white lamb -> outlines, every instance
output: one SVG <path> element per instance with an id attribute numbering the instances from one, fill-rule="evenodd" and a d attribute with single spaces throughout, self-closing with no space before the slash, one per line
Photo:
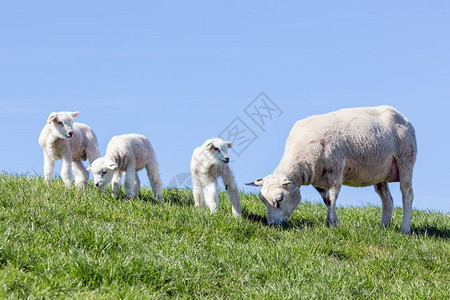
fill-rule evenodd
<path id="1" fill-rule="evenodd" d="M 137 134 L 125 134 L 114 136 L 108 143 L 105 156 L 97 159 L 87 168 L 93 172 L 95 186 L 104 192 L 107 185 L 112 181 L 112 192 L 117 195 L 120 190 L 120 185 L 122 173 L 125 172 L 125 178 L 124 183 L 127 199 L 135 196 L 139 193 L 140 185 L 140 181 L 137 172 L 145 168 L 149 178 L 153 192 L 157 198 L 159 202 L 163 202 L 162 185 L 159 173 L 158 166 L 153 148 L 150 142 L 145 136 Z"/>
<path id="2" fill-rule="evenodd" d="M 335 205 L 341 185 L 359 187 L 373 185 L 382 202 L 381 224 L 389 226 L 392 217 L 393 203 L 387 182 L 399 182 L 403 198 L 403 212 L 402 233 L 410 233 L 411 211 L 413 198 L 412 179 L 417 149 L 414 129 L 410 122 L 397 110 L 389 106 L 374 107 L 345 109 L 325 114 L 313 116 L 299 121 L 294 125 L 286 142 L 284 155 L 274 173 L 262 179 L 256 180 L 249 185 L 262 186 L 260 198 L 266 206 L 268 223 L 277 225 L 287 221 L 301 200 L 299 187 L 303 185 L 313 185 L 319 192 L 328 208 L 327 217 L 327 225 L 335 225 L 339 223 L 335 210 Z"/>
<path id="3" fill-rule="evenodd" d="M 88 158 L 91 163 L 99 157 L 98 143 L 96 136 L 90 127 L 85 124 L 79 123 L 74 123 L 74 117 L 78 116 L 79 112 L 52 112 L 49 116 L 46 124 L 41 132 L 39 139 L 39 143 L 43 149 L 44 157 L 44 177 L 46 181 L 50 181 L 52 177 L 55 161 L 62 159 L 62 165 L 61 176 L 66 186 L 70 187 L 72 183 L 72 166 L 75 173 L 75 183 L 77 187 L 84 187 L 88 183 L 89 175 L 84 166 L 81 160 L 85 160 Z"/>
<path id="4" fill-rule="evenodd" d="M 194 150 L 191 162 L 192 181 L 194 201 L 196 207 L 203 206 L 203 201 L 213 214 L 217 212 L 217 208 L 219 204 L 219 200 L 217 190 L 218 186 L 217 179 L 221 176 L 232 204 L 232 212 L 234 216 L 240 216 L 241 211 L 238 188 L 235 182 L 233 174 L 228 165 L 229 160 L 228 149 L 232 147 L 232 143 L 223 140 L 218 138 L 213 139 L 209 139 L 201 146 Z"/>

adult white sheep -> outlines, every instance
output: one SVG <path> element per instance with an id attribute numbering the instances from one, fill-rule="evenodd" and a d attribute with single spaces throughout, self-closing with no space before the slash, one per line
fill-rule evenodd
<path id="1" fill-rule="evenodd" d="M 75 183 L 77 187 L 84 187 L 87 183 L 89 178 L 89 174 L 86 170 L 81 160 L 89 159 L 91 163 L 100 156 L 98 148 L 98 144 L 96 136 L 90 127 L 82 123 L 74 123 L 74 117 L 78 116 L 79 112 L 52 112 L 47 119 L 47 123 L 42 130 L 39 139 L 39 143 L 43 149 L 44 157 L 44 177 L 46 181 L 50 181 L 52 177 L 55 161 L 62 159 L 62 165 L 61 176 L 66 186 L 70 187 L 72 183 L 72 166 L 75 173 Z"/>
<path id="2" fill-rule="evenodd" d="M 417 149 L 414 129 L 410 122 L 397 110 L 389 106 L 372 107 L 344 109 L 321 115 L 312 116 L 297 122 L 293 127 L 286 142 L 284 154 L 278 166 L 272 175 L 254 181 L 249 185 L 262 186 L 259 197 L 266 206 L 268 223 L 278 225 L 284 223 L 291 215 L 301 200 L 299 187 L 303 185 L 314 185 L 328 207 L 326 225 L 335 225 L 339 224 L 335 209 L 336 200 L 342 184 L 357 187 L 373 185 L 382 202 L 381 224 L 389 226 L 392 217 L 393 203 L 387 182 L 399 182 L 403 200 L 403 212 L 402 233 L 410 233 L 411 211 L 413 197 L 412 178 Z"/>
<path id="3" fill-rule="evenodd" d="M 125 134 L 114 136 L 110 141 L 107 146 L 106 152 L 104 157 L 99 158 L 92 163 L 88 169 L 92 171 L 94 178 L 94 185 L 104 192 L 106 187 L 110 183 L 112 183 L 112 191 L 115 195 L 119 193 L 122 173 L 125 172 L 125 177 L 124 184 L 127 198 L 135 197 L 138 193 L 140 188 L 140 181 L 137 172 L 145 168 L 149 178 L 153 192 L 157 198 L 159 202 L 163 202 L 162 185 L 159 173 L 158 166 L 153 148 L 150 142 L 145 136 L 137 134 Z"/>
<path id="4" fill-rule="evenodd" d="M 197 207 L 202 206 L 204 202 L 209 209 L 213 213 L 217 212 L 217 208 L 219 204 L 219 200 L 217 190 L 217 178 L 222 177 L 226 189 L 232 204 L 232 212 L 234 216 L 240 216 L 241 210 L 238 189 L 232 172 L 228 165 L 229 160 L 228 149 L 232 147 L 232 143 L 224 141 L 223 139 L 216 138 L 214 139 L 209 139 L 201 146 L 194 150 L 191 162 L 191 169 L 194 200 Z"/>

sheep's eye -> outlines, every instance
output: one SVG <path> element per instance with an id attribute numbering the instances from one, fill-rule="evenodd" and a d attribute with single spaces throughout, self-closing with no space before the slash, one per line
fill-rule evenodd
<path id="1" fill-rule="evenodd" d="M 59 121 L 57 121 L 57 124 L 61 126 L 63 126 L 63 122 Z"/>
<path id="2" fill-rule="evenodd" d="M 280 195 L 275 198 L 276 202 L 281 202 L 283 200 L 284 196 L 282 193 L 281 195 Z"/>
<path id="3" fill-rule="evenodd" d="M 108 172 L 105 170 L 103 170 L 101 173 L 102 177 L 103 176 Z"/>
<path id="4" fill-rule="evenodd" d="M 214 150 L 219 151 L 220 151 L 220 149 L 216 147 L 214 147 Z"/>

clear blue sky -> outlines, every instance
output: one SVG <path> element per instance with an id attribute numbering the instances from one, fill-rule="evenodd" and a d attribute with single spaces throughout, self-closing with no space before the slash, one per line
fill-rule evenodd
<path id="1" fill-rule="evenodd" d="M 450 212 L 450 198 L 447 191 L 450 178 L 449 132 L 450 88 L 450 3 L 446 1 L 320 1 L 88 1 L 8 1 L 0 4 L 0 162 L 0 169 L 12 173 L 42 174 L 43 159 L 38 137 L 49 113 L 62 110 L 80 110 L 77 121 L 87 123 L 97 133 L 102 154 L 112 135 L 133 132 L 145 134 L 151 141 L 158 157 L 163 182 L 167 185 L 173 176 L 188 171 L 192 150 L 208 138 L 217 136 L 238 116 L 258 137 L 238 156 L 232 152 L 233 168 L 239 186 L 272 172 L 281 158 L 286 138 L 295 121 L 310 115 L 348 107 L 390 104 L 403 112 L 415 126 L 418 140 L 418 154 L 414 178 L 415 198 L 413 207 Z M 266 122 L 263 132 L 243 111 L 263 90 L 284 113 Z M 344 187 L 338 199 L 340 205 L 380 204 L 379 200 L 372 187 L 364 188 Z M 319 201 L 320 197 L 312 187 L 301 187 L 303 199 Z M 390 184 L 395 204 L 401 206 L 398 184 Z M 54 169 L 59 172 L 60 164 Z"/>

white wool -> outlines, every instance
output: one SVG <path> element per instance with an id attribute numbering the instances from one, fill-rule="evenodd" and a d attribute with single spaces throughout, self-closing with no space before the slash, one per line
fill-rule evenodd
<path id="1" fill-rule="evenodd" d="M 135 197 L 138 193 L 140 188 L 140 181 L 137 172 L 145 168 L 147 172 L 152 188 L 153 192 L 159 201 L 163 202 L 162 188 L 162 184 L 159 173 L 158 166 L 153 148 L 150 142 L 145 136 L 136 134 L 115 135 L 107 145 L 105 156 L 94 161 L 89 168 L 92 172 L 94 177 L 94 183 L 100 190 L 104 191 L 107 185 L 111 182 L 113 193 L 118 194 L 120 190 L 120 185 L 122 173 L 125 172 L 125 179 L 124 184 L 127 198 Z"/>
<path id="2" fill-rule="evenodd" d="M 46 124 L 42 130 L 39 139 L 39 143 L 43 149 L 44 157 L 44 176 L 45 180 L 50 181 L 52 177 L 55 161 L 62 159 L 62 165 L 61 176 L 66 186 L 70 187 L 72 183 L 72 166 L 75 173 L 75 184 L 79 187 L 83 187 L 88 183 L 89 175 L 81 160 L 89 159 L 91 163 L 100 156 L 99 154 L 97 138 L 91 128 L 85 124 L 79 123 L 74 123 L 73 117 L 78 116 L 78 112 L 52 112 L 49 116 Z"/>
<path id="3" fill-rule="evenodd" d="M 203 206 L 204 202 L 213 214 L 218 211 L 219 200 L 217 191 L 218 187 L 217 179 L 221 176 L 232 204 L 232 212 L 234 216 L 240 216 L 241 211 L 238 188 L 235 182 L 233 174 L 228 165 L 229 160 L 228 149 L 232 147 L 232 144 L 221 139 L 217 138 L 208 140 L 202 145 L 194 150 L 191 162 L 192 181 L 195 206 Z"/>
<path id="4" fill-rule="evenodd" d="M 384 226 L 388 226 L 392 218 L 393 202 L 388 187 L 388 182 L 399 182 L 403 198 L 403 216 L 402 231 L 406 233 L 410 232 L 411 212 L 413 198 L 412 177 L 417 149 L 414 129 L 410 122 L 397 110 L 389 106 L 344 109 L 321 115 L 312 116 L 299 121 L 294 125 L 286 142 L 284 155 L 273 174 L 255 181 L 251 185 L 262 186 L 260 197 L 267 207 L 268 220 L 269 224 L 280 224 L 287 220 L 300 202 L 299 186 L 304 185 L 313 185 L 319 192 L 328 208 L 327 225 L 335 225 L 339 223 L 335 210 L 335 204 L 342 184 L 357 187 L 374 185 L 382 201 L 382 214 L 381 221 Z"/>

